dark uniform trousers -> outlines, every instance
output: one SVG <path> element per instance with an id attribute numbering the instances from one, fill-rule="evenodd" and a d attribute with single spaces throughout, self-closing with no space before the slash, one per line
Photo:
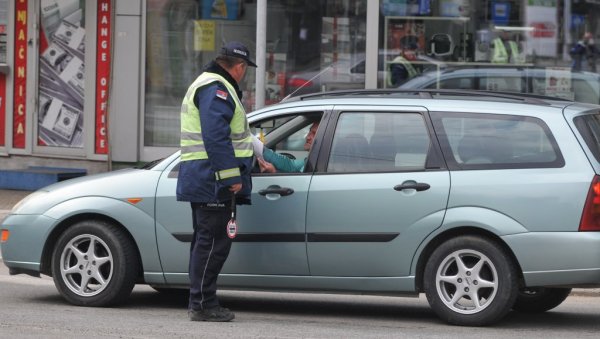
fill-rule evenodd
<path id="1" fill-rule="evenodd" d="M 232 241 L 227 235 L 226 228 L 231 216 L 231 212 L 228 208 L 214 209 L 208 209 L 201 204 L 191 203 L 192 211 L 194 232 L 190 250 L 189 276 L 191 285 L 190 288 L 189 309 L 196 310 L 201 310 L 220 306 L 216 296 L 217 284 L 217 279 L 222 267 L 228 256 L 231 247 Z"/>

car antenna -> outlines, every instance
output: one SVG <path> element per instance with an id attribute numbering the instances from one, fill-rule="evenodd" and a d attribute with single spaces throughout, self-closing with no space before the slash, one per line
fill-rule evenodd
<path id="1" fill-rule="evenodd" d="M 323 74 L 324 72 L 333 67 L 333 63 L 332 63 L 326 67 L 307 81 L 302 84 L 302 85 L 282 99 L 281 102 L 283 102 L 285 101 L 301 89 L 303 88 L 309 83 L 316 78 Z"/>

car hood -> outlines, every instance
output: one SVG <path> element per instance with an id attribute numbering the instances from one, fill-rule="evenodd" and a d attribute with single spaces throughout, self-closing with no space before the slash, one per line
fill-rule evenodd
<path id="1" fill-rule="evenodd" d="M 33 193 L 26 197 L 14 206 L 10 214 L 42 214 L 49 209 L 62 202 L 83 197 L 104 197 L 114 199 L 124 199 L 138 197 L 154 197 L 158 180 L 162 172 L 154 170 L 130 169 L 125 169 L 112 172 L 98 174 L 82 177 L 67 180 L 47 186 Z"/>

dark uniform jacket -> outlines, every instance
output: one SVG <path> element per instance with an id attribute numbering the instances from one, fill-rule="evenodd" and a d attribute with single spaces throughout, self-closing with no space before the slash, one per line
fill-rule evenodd
<path id="1" fill-rule="evenodd" d="M 250 204 L 251 182 L 251 174 L 253 157 L 239 158 L 235 157 L 230 137 L 230 125 L 235 109 L 235 103 L 232 95 L 222 83 L 217 81 L 196 90 L 194 101 L 200 112 L 200 121 L 204 145 L 208 154 L 208 159 L 185 161 L 181 162 L 177 185 L 177 200 L 209 204 L 223 203 L 231 200 L 230 186 L 237 183 L 242 183 L 242 190 L 236 194 L 237 204 Z M 203 70 L 221 75 L 235 88 L 238 96 L 241 100 L 242 94 L 236 81 L 221 67 L 216 62 L 211 62 Z M 242 175 L 216 181 L 215 172 L 239 166 Z M 217 95 L 217 90 L 228 92 L 226 99 L 222 94 Z"/>

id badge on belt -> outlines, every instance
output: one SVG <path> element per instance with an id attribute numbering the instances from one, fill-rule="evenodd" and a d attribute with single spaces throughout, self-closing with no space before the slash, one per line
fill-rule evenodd
<path id="1" fill-rule="evenodd" d="M 235 193 L 232 193 L 231 206 L 231 218 L 227 225 L 227 234 L 229 238 L 233 239 L 235 238 L 237 234 L 238 228 L 236 220 L 236 206 Z"/>

